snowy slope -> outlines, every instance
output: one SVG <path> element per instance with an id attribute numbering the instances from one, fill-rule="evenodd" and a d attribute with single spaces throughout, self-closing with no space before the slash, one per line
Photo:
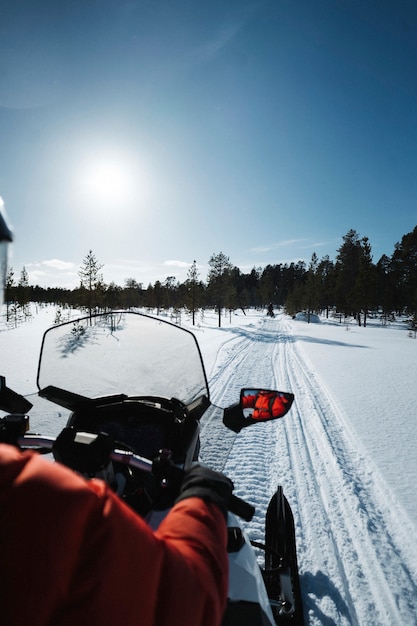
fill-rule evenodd
<path id="1" fill-rule="evenodd" d="M 225 430 L 218 422 L 218 412 L 209 412 L 202 423 L 202 457 L 213 467 L 224 470 L 234 481 L 237 494 L 255 504 L 258 513 L 247 528 L 252 539 L 262 539 L 266 505 L 278 482 L 283 485 L 295 516 L 301 579 L 306 614 L 309 625 L 414 626 L 417 622 L 417 551 L 415 546 L 417 501 L 413 480 L 417 470 L 417 456 L 415 452 L 415 408 L 417 402 L 412 365 L 417 345 L 402 328 L 373 327 L 349 330 L 334 324 L 305 324 L 281 315 L 274 319 L 266 318 L 261 311 L 226 318 L 222 329 L 217 328 L 217 317 L 207 313 L 194 329 L 205 361 L 213 402 L 224 406 L 237 400 L 240 388 L 247 386 L 277 388 L 294 393 L 296 400 L 290 412 L 284 419 L 244 430 L 237 436 Z M 42 333 L 54 320 L 54 311 L 45 309 L 27 325 L 0 333 L 0 373 L 6 374 L 10 386 L 24 394 L 35 389 L 36 360 Z M 32 428 L 55 433 L 65 423 L 65 414 L 56 407 L 32 418 Z M 411 489 L 395 489 L 401 480 Z"/>
<path id="2" fill-rule="evenodd" d="M 210 463 L 216 465 L 213 449 L 226 450 L 227 458 L 224 469 L 235 482 L 238 494 L 256 504 L 258 515 L 248 528 L 251 538 L 258 539 L 262 536 L 263 518 L 267 503 L 278 481 L 283 485 L 295 515 L 302 589 L 309 624 L 414 625 L 417 619 L 417 555 L 415 547 L 415 528 L 388 488 L 377 467 L 358 441 L 357 433 L 336 401 L 329 386 L 324 386 L 306 356 L 301 340 L 295 339 L 294 330 L 301 331 L 297 323 L 281 316 L 274 320 L 263 317 L 248 322 L 239 317 L 239 324 L 227 332 L 206 328 L 199 338 L 205 360 L 210 363 L 209 378 L 220 400 L 234 401 L 238 387 L 256 385 L 292 391 L 296 397 L 295 404 L 289 414 L 280 422 L 243 431 L 232 443 L 218 428 L 218 439 L 201 451 Z M 404 473 L 416 472 L 415 454 L 401 457 Z M 333 355 L 332 368 L 340 373 L 344 363 Z M 204 423 L 203 434 L 209 439 L 215 425 Z M 312 326 L 301 329 L 305 339 Z M 380 411 L 374 406 L 375 418 L 380 419 Z M 225 338 L 219 344 L 219 333 Z"/>

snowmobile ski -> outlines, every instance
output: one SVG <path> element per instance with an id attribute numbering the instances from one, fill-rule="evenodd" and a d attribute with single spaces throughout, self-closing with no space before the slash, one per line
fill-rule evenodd
<path id="1" fill-rule="evenodd" d="M 284 494 L 282 486 L 278 486 L 277 490 L 270 502 L 267 510 L 265 524 L 265 566 L 263 572 L 264 580 L 276 624 L 283 625 L 304 626 L 304 621 L 297 558 L 294 519 L 290 506 Z"/>

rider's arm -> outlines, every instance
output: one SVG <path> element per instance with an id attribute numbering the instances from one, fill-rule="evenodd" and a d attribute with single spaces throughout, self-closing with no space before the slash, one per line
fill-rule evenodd
<path id="1" fill-rule="evenodd" d="M 0 569 L 0 601 L 2 620 L 9 624 L 29 624 L 37 626 L 53 623 L 57 626 L 97 624 L 104 626 L 144 626 L 169 624 L 173 626 L 205 626 L 220 623 L 226 597 L 227 579 L 226 528 L 223 514 L 217 506 L 194 497 L 177 503 L 156 534 L 101 481 L 87 481 L 58 464 L 52 464 L 31 453 L 21 453 L 10 446 L 0 445 L 0 550 L 2 565 Z"/>
<path id="2" fill-rule="evenodd" d="M 176 504 L 159 528 L 156 534 L 166 542 L 164 568 L 169 568 L 166 572 L 168 581 L 176 580 L 178 608 L 178 614 L 185 613 L 186 619 L 178 620 L 178 624 L 195 624 L 211 626 L 221 623 L 226 601 L 228 584 L 227 531 L 224 517 L 216 505 L 205 502 L 199 498 L 189 498 Z M 169 608 L 166 604 L 165 611 L 166 624 L 177 623 L 171 621 Z"/>

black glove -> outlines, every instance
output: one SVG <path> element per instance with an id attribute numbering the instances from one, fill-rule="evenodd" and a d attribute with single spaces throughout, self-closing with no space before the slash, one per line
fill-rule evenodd
<path id="1" fill-rule="evenodd" d="M 231 480 L 224 475 L 220 473 L 213 471 L 206 467 L 200 465 L 196 465 L 186 471 L 181 487 L 179 496 L 176 502 L 192 497 L 197 497 L 209 502 L 216 504 L 220 509 L 227 519 L 228 506 L 234 486 Z"/>

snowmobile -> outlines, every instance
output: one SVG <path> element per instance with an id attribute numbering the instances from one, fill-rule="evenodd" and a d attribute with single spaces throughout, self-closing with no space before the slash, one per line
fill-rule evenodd
<path id="1" fill-rule="evenodd" d="M 270 303 L 267 308 L 267 312 L 266 314 L 268 317 L 275 318 L 275 314 L 274 312 L 273 305 L 274 304 Z"/>
<path id="2" fill-rule="evenodd" d="M 45 454 L 52 453 L 54 459 L 89 477 L 99 477 L 106 481 L 127 504 L 156 528 L 176 499 L 184 471 L 199 459 L 201 423 L 208 411 L 220 411 L 211 403 L 208 383 L 200 349 L 193 333 L 167 321 L 140 313 L 120 311 L 86 317 L 51 327 L 43 336 L 37 374 L 38 396 L 69 413 L 57 437 L 30 433 L 28 413 L 33 403 L 8 388 L 4 377 L 0 377 L 0 409 L 9 414 L 0 419 L 0 440 Z M 279 485 L 266 511 L 264 543 L 250 542 L 237 517 L 250 521 L 254 513 L 252 505 L 232 495 L 228 517 L 229 588 L 223 626 L 264 626 L 285 625 L 304 626 L 297 560 L 293 515 L 282 489 Z M 244 388 L 240 393 L 239 401 L 223 410 L 222 422 L 235 436 L 245 427 L 261 427 L 262 422 L 283 417 L 290 408 L 295 396 L 287 392 Z M 263 402 L 261 414 L 256 407 L 260 396 Z"/>

